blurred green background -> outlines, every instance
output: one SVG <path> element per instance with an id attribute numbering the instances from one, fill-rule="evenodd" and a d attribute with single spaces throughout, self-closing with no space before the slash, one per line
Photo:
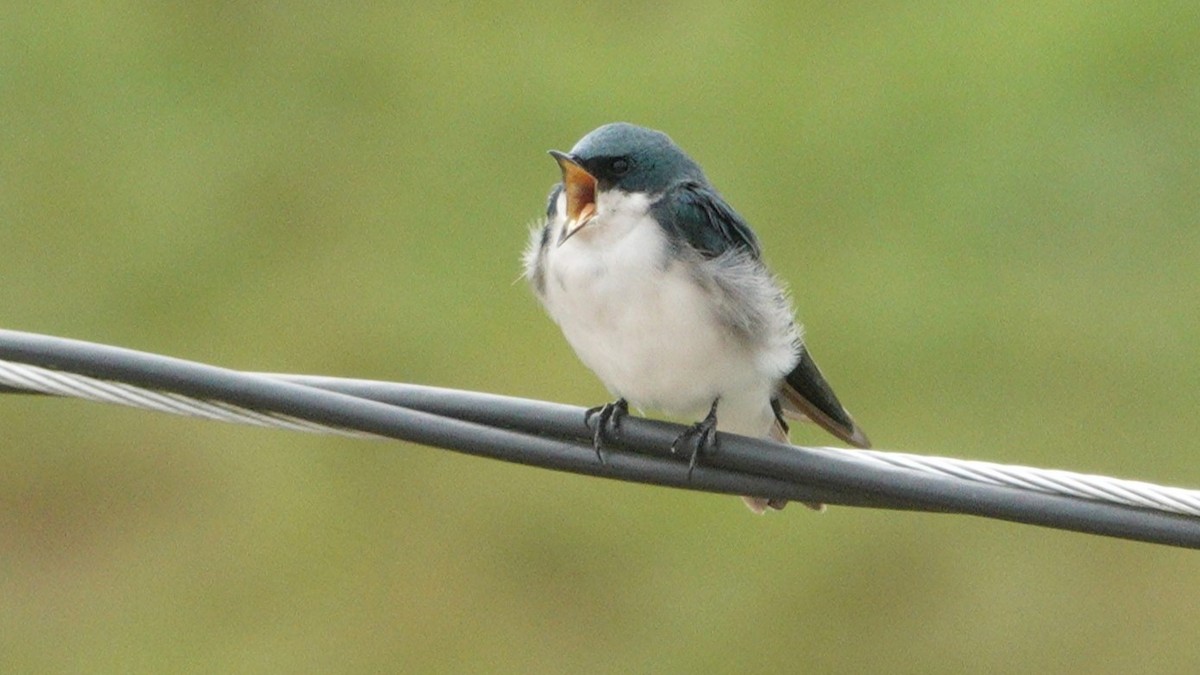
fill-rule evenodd
<path id="1" fill-rule="evenodd" d="M 238 368 L 394 379 L 593 405 L 607 399 L 518 278 L 518 257 L 558 170 L 547 155 L 606 121 L 627 120 L 669 131 L 758 230 L 774 270 L 791 284 L 817 360 L 880 448 L 1072 469 L 1200 487 L 1200 4 L 1189 2 L 782 3 L 427 4 L 59 2 L 5 8 L 0 32 L 0 326 L 110 343 Z M 227 426 L 81 402 L 0 398 L 0 671 L 9 672 L 1194 672 L 1200 665 L 1200 558 L 1193 552 L 970 518 L 832 508 L 821 516 L 798 508 L 756 519 L 733 498 L 635 486 L 485 461 L 430 449 Z M 819 432 L 799 430 L 796 442 L 829 443 Z"/>

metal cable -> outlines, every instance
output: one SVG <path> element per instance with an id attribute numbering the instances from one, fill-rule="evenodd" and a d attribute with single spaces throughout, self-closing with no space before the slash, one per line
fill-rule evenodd
<path id="1" fill-rule="evenodd" d="M 1155 509 L 1186 515 L 1200 516 L 1200 491 L 1160 486 L 1148 483 L 1066 471 L 885 451 L 814 447 L 808 450 L 853 462 L 874 463 L 885 468 L 909 470 L 965 480 Z M 280 374 L 267 374 L 279 379 L 357 395 L 489 424 L 502 425 L 532 431 L 545 431 L 548 424 L 555 434 L 579 433 L 579 409 L 571 406 L 417 385 L 327 377 Z M 672 425 L 660 440 L 669 443 L 678 434 Z"/>
<path id="2" fill-rule="evenodd" d="M 354 437 L 366 437 L 370 434 L 329 426 L 290 416 L 257 411 L 216 401 L 206 401 L 169 392 L 154 391 L 120 382 L 100 380 L 75 373 L 56 371 L 27 364 L 0 361 L 0 383 L 14 390 L 88 400 L 211 420 L 313 433 L 326 433 Z"/>
<path id="3" fill-rule="evenodd" d="M 82 398 L 177 414 L 300 431 L 402 439 L 478 455 L 592 475 L 691 489 L 847 505 L 960 513 L 1200 549 L 1200 492 L 1108 477 L 985 462 L 887 452 L 787 446 L 721 433 L 719 449 L 689 476 L 686 459 L 672 454 L 669 448 L 682 426 L 633 417 L 625 418 L 603 464 L 596 459 L 581 408 L 524 399 L 404 384 L 310 376 L 243 373 L 143 352 L 0 329 L 0 386 L 10 390 Z"/>

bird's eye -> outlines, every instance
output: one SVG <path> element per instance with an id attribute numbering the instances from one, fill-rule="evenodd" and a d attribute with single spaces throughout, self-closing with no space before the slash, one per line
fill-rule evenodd
<path id="1" fill-rule="evenodd" d="M 624 158 L 615 158 L 610 163 L 610 169 L 613 174 L 618 175 L 623 175 L 630 169 L 630 162 Z"/>

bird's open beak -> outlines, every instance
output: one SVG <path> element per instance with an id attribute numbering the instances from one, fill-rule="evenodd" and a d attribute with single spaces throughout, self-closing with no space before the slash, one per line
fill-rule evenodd
<path id="1" fill-rule="evenodd" d="M 556 244 L 561 246 L 565 241 L 581 229 L 595 216 L 597 180 L 570 155 L 552 149 L 549 153 L 558 163 L 562 172 L 563 189 L 566 195 L 566 209 L 567 221 Z"/>

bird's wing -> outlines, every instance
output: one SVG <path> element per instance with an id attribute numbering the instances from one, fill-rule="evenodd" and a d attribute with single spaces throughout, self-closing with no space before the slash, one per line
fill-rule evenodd
<path id="1" fill-rule="evenodd" d="M 673 186 L 656 201 L 651 210 L 654 217 L 667 228 L 671 228 L 679 237 L 706 258 L 714 258 L 733 249 L 742 249 L 756 259 L 760 259 L 761 253 L 759 242 L 748 224 L 711 187 L 693 182 L 685 182 Z"/>
<path id="2" fill-rule="evenodd" d="M 553 185 L 548 196 L 546 208 L 546 216 L 548 219 L 554 217 L 556 210 L 557 200 L 563 189 L 562 182 Z"/>
<path id="3" fill-rule="evenodd" d="M 870 442 L 866 435 L 841 404 L 809 353 L 806 347 L 801 346 L 799 363 L 786 377 L 780 392 L 780 402 L 784 412 L 793 415 L 801 415 L 811 420 L 838 438 L 858 448 L 869 448 Z"/>
<path id="4" fill-rule="evenodd" d="M 705 258 L 714 258 L 734 250 L 740 250 L 761 261 L 761 250 L 758 240 L 749 226 L 710 186 L 686 181 L 667 191 L 652 207 L 652 216 Z M 860 448 L 869 447 L 870 441 L 841 404 L 806 349 L 802 344 L 798 363 L 786 377 L 780 391 L 780 403 L 783 411 L 791 416 L 808 418 L 841 440 Z"/>

